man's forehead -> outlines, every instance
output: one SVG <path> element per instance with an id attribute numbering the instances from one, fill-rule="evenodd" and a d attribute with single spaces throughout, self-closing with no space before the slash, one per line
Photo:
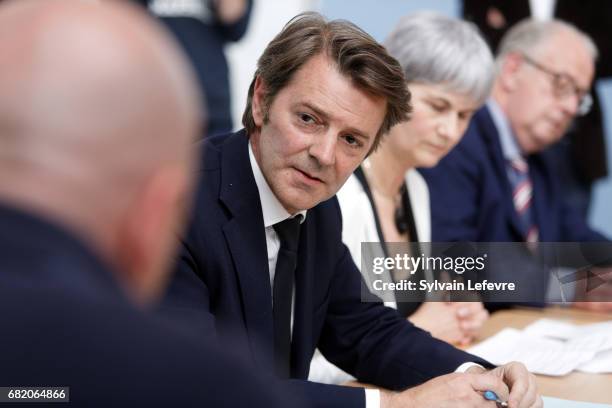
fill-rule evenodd
<path id="1" fill-rule="evenodd" d="M 382 96 L 374 95 L 360 86 L 348 75 L 341 72 L 333 61 L 327 57 L 319 56 L 312 58 L 298 71 L 287 85 L 284 90 L 289 93 L 290 103 L 295 107 L 299 106 L 309 108 L 328 119 L 349 122 L 346 126 L 351 125 L 360 128 L 371 124 L 368 118 L 364 118 L 363 111 L 365 107 L 374 103 L 386 107 L 386 99 Z M 370 133 L 366 129 L 362 129 L 363 133 Z M 359 122 L 364 122 L 362 126 L 358 126 Z"/>
<path id="2" fill-rule="evenodd" d="M 541 54 L 542 61 L 549 67 L 557 72 L 567 74 L 581 89 L 589 89 L 593 78 L 594 70 L 594 59 L 585 42 L 578 34 L 566 29 L 561 29 L 553 35 L 539 47 Z"/>

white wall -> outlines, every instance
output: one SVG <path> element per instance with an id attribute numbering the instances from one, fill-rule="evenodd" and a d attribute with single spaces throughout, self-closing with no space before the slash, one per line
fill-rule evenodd
<path id="1" fill-rule="evenodd" d="M 289 20 L 296 15 L 304 11 L 316 9 L 317 0 L 255 0 L 248 29 L 246 34 L 240 42 L 229 46 L 226 51 L 230 68 L 230 78 L 232 102 L 232 112 L 235 130 L 241 128 L 241 118 L 245 106 L 248 89 L 254 74 L 257 60 L 267 45 Z"/>
<path id="2" fill-rule="evenodd" d="M 589 220 L 591 225 L 598 229 L 598 231 L 603 232 L 607 237 L 612 238 L 612 176 L 610 176 L 596 183 L 593 190 L 592 203 Z M 606 137 L 606 143 L 609 173 L 612 173 L 612 79 L 606 77 L 606 80 L 600 80 L 597 87 L 597 90 L 601 98 L 602 106 L 602 112 L 604 120 L 604 126 Z"/>

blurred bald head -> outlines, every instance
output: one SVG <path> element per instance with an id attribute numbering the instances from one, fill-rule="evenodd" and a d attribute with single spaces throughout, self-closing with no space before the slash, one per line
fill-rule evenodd
<path id="1" fill-rule="evenodd" d="M 0 200 L 13 204 L 53 219 L 78 234 L 120 271 L 121 281 L 137 300 L 148 300 L 160 290 L 166 265 L 173 252 L 173 231 L 180 217 L 180 200 L 191 184 L 192 144 L 198 130 L 199 100 L 188 65 L 161 28 L 136 8 L 125 3 L 112 1 L 97 2 L 82 0 L 15 0 L 0 4 L 0 168 Z"/>

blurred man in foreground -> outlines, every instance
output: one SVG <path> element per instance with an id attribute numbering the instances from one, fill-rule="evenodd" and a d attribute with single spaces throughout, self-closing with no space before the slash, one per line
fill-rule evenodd
<path id="1" fill-rule="evenodd" d="M 182 204 L 192 186 L 192 139 L 197 135 L 199 106 L 194 84 L 185 62 L 163 31 L 132 7 L 113 2 L 65 1 L 31 1 L 3 2 L 0 8 L 0 227 L 0 385 L 10 387 L 70 387 L 69 399 L 74 406 L 280 406 L 270 384 L 246 374 L 242 367 L 200 341 L 196 343 L 156 322 L 133 305 L 143 306 L 155 299 L 165 285 L 167 268 L 175 247 L 173 230 L 182 224 Z"/>

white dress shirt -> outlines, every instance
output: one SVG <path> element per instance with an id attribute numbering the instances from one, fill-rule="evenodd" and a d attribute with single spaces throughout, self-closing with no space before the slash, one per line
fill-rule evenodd
<path id="1" fill-rule="evenodd" d="M 273 288 L 274 277 L 276 264 L 280 247 L 280 240 L 273 226 L 277 223 L 289 218 L 293 217 L 298 214 L 291 215 L 282 205 L 275 196 L 262 173 L 260 168 L 254 156 L 250 142 L 249 143 L 249 159 L 257 187 L 261 204 L 266 238 L 267 251 L 270 279 L 270 287 Z M 365 389 L 365 408 L 380 408 L 380 391 L 376 389 Z M 463 363 L 456 371 L 461 373 L 471 366 L 479 364 L 471 363 Z M 294 305 L 295 296 L 293 296 L 291 318 L 291 331 L 293 327 Z M 302 223 L 305 219 L 307 210 L 297 213 L 302 215 Z"/>
<path id="2" fill-rule="evenodd" d="M 553 18 L 556 5 L 556 0 L 529 0 L 531 15 L 535 20 L 542 21 L 547 21 Z"/>
<path id="3" fill-rule="evenodd" d="M 293 215 L 288 212 L 278 200 L 270 188 L 254 156 L 250 142 L 248 146 L 250 163 L 258 190 L 262 211 L 265 230 L 270 280 L 270 287 L 273 288 L 273 285 L 277 260 L 280 249 L 280 239 L 273 226 L 278 223 L 301 214 L 303 223 L 307 213 L 305 210 Z"/>
<path id="4" fill-rule="evenodd" d="M 280 240 L 273 226 L 275 224 L 293 216 L 282 206 L 268 185 L 254 156 L 250 142 L 249 143 L 249 157 L 251 166 L 257 187 L 260 199 L 265 230 L 271 289 L 273 286 L 275 269 L 280 248 Z M 380 394 L 379 390 L 371 389 L 365 390 L 366 408 L 380 408 Z M 291 319 L 291 331 L 293 327 L 294 304 L 295 296 L 293 296 Z M 305 210 L 298 213 L 302 215 L 304 222 L 307 212 Z"/>
<path id="5" fill-rule="evenodd" d="M 504 157 L 508 162 L 524 156 L 519 146 L 509 121 L 507 117 L 495 100 L 491 98 L 486 101 L 486 106 L 489 111 L 493 122 L 498 133 L 502 151 Z"/>

